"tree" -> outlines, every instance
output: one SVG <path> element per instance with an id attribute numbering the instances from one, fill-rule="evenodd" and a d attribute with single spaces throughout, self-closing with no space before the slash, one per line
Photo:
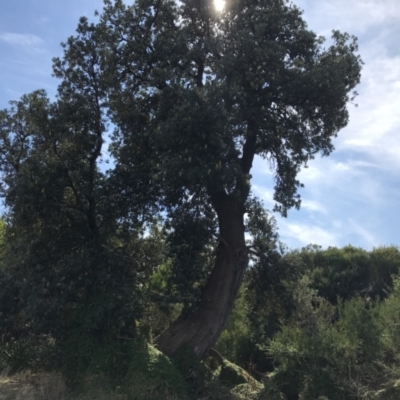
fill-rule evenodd
<path id="1" fill-rule="evenodd" d="M 68 39 L 63 60 L 55 60 L 55 72 L 62 80 L 60 93 L 67 104 L 77 98 L 85 110 L 86 98 L 95 100 L 98 114 L 85 116 L 90 125 L 107 114 L 115 128 L 111 147 L 116 163 L 107 179 L 120 189 L 117 217 L 127 223 L 146 217 L 146 209 L 161 213 L 172 236 L 181 241 L 177 262 L 188 267 L 202 268 L 198 260 L 206 254 L 214 256 L 214 265 L 191 312 L 183 315 L 155 339 L 157 346 L 169 355 L 188 345 L 200 359 L 211 348 L 224 328 L 248 265 L 250 246 L 246 243 L 244 217 L 251 202 L 251 170 L 255 155 L 266 159 L 274 171 L 276 210 L 285 215 L 290 207 L 300 207 L 298 171 L 317 154 L 329 155 L 333 148 L 332 139 L 348 122 L 347 103 L 354 98 L 353 90 L 360 78 L 361 62 L 354 37 L 334 31 L 330 48 L 323 48 L 323 40 L 308 29 L 298 8 L 283 0 L 237 0 L 228 2 L 223 13 L 215 13 L 212 1 L 202 0 L 167 1 L 157 0 L 139 0 L 129 7 L 118 0 L 107 0 L 98 23 L 92 24 L 82 17 L 75 36 Z M 185 234 L 176 235 L 178 228 L 195 229 L 200 233 L 194 248 Z M 81 132 L 83 138 L 91 137 L 89 132 Z M 212 248 L 214 236 L 218 241 L 216 248 Z"/>
<path id="2" fill-rule="evenodd" d="M 346 300 L 359 296 L 367 299 L 378 300 L 386 298 L 392 287 L 393 277 L 398 274 L 400 265 L 400 256 L 399 249 L 393 246 L 389 247 L 379 247 L 369 251 L 351 246 L 346 246 L 342 248 L 330 247 L 324 250 L 320 246 L 309 245 L 299 251 L 294 251 L 285 255 L 284 259 L 290 262 L 297 261 L 297 270 L 309 276 L 312 288 L 317 290 L 319 295 L 335 305 L 338 298 Z"/>
<path id="3" fill-rule="evenodd" d="M 133 353 L 126 350 L 137 336 L 136 321 L 141 317 L 146 302 L 142 289 L 148 277 L 164 260 L 162 245 L 164 239 L 154 234 L 142 236 L 141 223 L 131 218 L 129 225 L 122 220 L 125 201 L 119 186 L 98 167 L 104 140 L 104 120 L 95 97 L 88 94 L 83 98 L 77 91 L 69 92 L 65 81 L 59 88 L 59 99 L 52 104 L 42 90 L 22 97 L 20 101 L 11 102 L 10 110 L 0 111 L 0 170 L 2 174 L 2 191 L 7 209 L 5 225 L 1 220 L 0 315 L 0 358 L 15 370 L 22 368 L 60 368 L 70 380 L 81 379 L 91 367 L 113 378 L 125 375 Z M 83 76 L 81 76 L 81 87 L 85 88 Z M 144 209 L 139 215 L 147 214 Z"/>
<path id="4" fill-rule="evenodd" d="M 4 243 L 2 247 L 2 269 L 0 279 L 0 313 L 2 320 L 0 331 L 4 337 L 20 337 L 29 334 L 49 334 L 60 342 L 71 336 L 71 330 L 84 328 L 92 337 L 107 337 L 105 330 L 110 329 L 118 332 L 132 328 L 135 318 L 140 316 L 142 305 L 138 288 L 159 262 L 158 244 L 152 244 L 151 238 L 142 239 L 138 230 L 129 230 L 119 221 L 125 200 L 120 196 L 118 187 L 99 170 L 98 160 L 101 156 L 104 129 L 100 112 L 94 97 L 86 95 L 84 99 L 77 93 L 67 96 L 66 85 L 59 88 L 59 100 L 52 105 L 42 90 L 22 97 L 20 101 L 11 102 L 11 108 L 0 113 L 0 140 L 1 146 L 0 168 L 3 176 L 2 194 L 8 209 Z"/>

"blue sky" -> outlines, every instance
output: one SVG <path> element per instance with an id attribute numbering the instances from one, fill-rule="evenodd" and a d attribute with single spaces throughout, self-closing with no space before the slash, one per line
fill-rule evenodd
<path id="1" fill-rule="evenodd" d="M 318 34 L 329 37 L 332 29 L 338 29 L 355 35 L 359 38 L 360 52 L 365 63 L 362 74 L 361 84 L 357 89 L 360 94 L 356 101 L 358 107 L 350 106 L 350 123 L 334 141 L 336 150 L 328 157 L 315 159 L 300 174 L 300 179 L 306 186 L 301 190 L 302 206 L 301 211 L 291 210 L 286 219 L 276 216 L 282 241 L 293 248 L 312 243 L 328 246 L 343 246 L 349 244 L 369 249 L 383 245 L 400 245 L 400 41 L 400 11 L 399 0 L 295 0 L 294 3 L 304 10 L 304 17 L 310 28 Z M 3 0 L 0 18 L 0 108 L 7 108 L 9 100 L 17 99 L 23 94 L 42 87 L 53 97 L 58 83 L 51 75 L 52 57 L 63 54 L 59 43 L 73 34 L 80 16 L 93 17 L 95 9 L 102 10 L 102 0 Z M 264 200 L 266 207 L 272 209 L 273 181 L 267 163 L 257 158 L 253 170 L 254 193 Z"/>

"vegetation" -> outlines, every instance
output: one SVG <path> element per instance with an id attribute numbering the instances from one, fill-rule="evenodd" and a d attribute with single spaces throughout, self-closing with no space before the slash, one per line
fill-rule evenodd
<path id="1" fill-rule="evenodd" d="M 26 95 L 0 112 L 0 193 L 6 207 L 0 226 L 0 367 L 3 372 L 0 391 L 9 386 L 6 399 L 29 397 L 15 387 L 20 382 L 35 398 L 190 399 L 398 399 L 400 338 L 397 330 L 400 254 L 394 246 L 367 251 L 351 247 L 322 249 L 313 245 L 289 252 L 279 240 L 275 220 L 251 191 L 251 170 L 255 155 L 268 160 L 275 179 L 275 210 L 285 215 L 290 207 L 300 207 L 298 171 L 317 154 L 328 155 L 333 150 L 332 139 L 348 122 L 347 103 L 354 98 L 362 64 L 354 37 L 334 31 L 330 48 L 323 48 L 324 41 L 308 29 L 297 6 L 282 0 L 240 0 L 228 2 L 223 13 L 216 13 L 211 2 L 196 0 L 175 1 L 139 0 L 129 7 L 119 0 L 106 2 L 94 25 L 81 17 L 76 35 L 66 40 L 63 58 L 54 59 L 54 75 L 60 79 L 57 98 L 52 102 L 42 89 Z M 108 157 L 113 165 L 107 170 Z"/>
<path id="2" fill-rule="evenodd" d="M 69 346 L 66 368 L 60 368 L 57 362 L 49 363 L 49 357 L 62 357 L 62 352 L 49 337 L 31 335 L 2 342 L 0 349 L 1 368 L 4 372 L 0 382 L 0 388 L 14 398 L 20 393 L 30 393 L 38 399 L 49 400 L 61 391 L 66 399 L 86 398 L 157 399 L 161 394 L 167 399 L 351 399 L 395 399 L 399 397 L 400 365 L 398 354 L 400 350 L 400 334 L 398 329 L 400 288 L 400 250 L 394 247 L 378 248 L 369 252 L 352 247 L 323 249 L 313 246 L 309 246 L 299 251 L 292 251 L 280 256 L 277 266 L 277 276 L 268 296 L 254 289 L 254 271 L 250 268 L 225 330 L 219 339 L 214 350 L 200 363 L 189 348 L 183 349 L 170 359 L 150 345 L 140 333 L 134 338 L 122 337 L 95 342 L 92 335 L 73 336 L 62 346 Z M 314 270 L 332 271 L 332 262 L 340 264 L 348 262 L 349 254 L 363 254 L 367 262 L 354 263 L 355 271 L 363 270 L 363 275 L 368 277 L 358 289 L 347 292 L 345 298 L 337 296 L 334 302 L 329 301 L 331 292 L 318 291 L 319 276 Z M 177 305 L 172 302 L 163 306 L 153 300 L 145 303 L 149 309 L 137 323 L 150 341 L 154 338 L 151 327 L 161 328 L 161 315 L 167 327 L 168 315 Z M 384 297 L 374 297 L 363 289 L 376 286 L 382 277 L 367 272 L 376 269 L 382 271 L 389 263 L 393 269 Z M 27 370 L 35 372 L 28 375 L 12 373 Z M 307 263 L 316 259 L 315 252 L 322 262 Z M 62 371 L 66 381 L 53 371 Z M 338 293 L 342 293 L 342 288 L 333 283 Z M 336 274 L 331 274 L 332 282 L 336 281 Z M 46 391 L 48 397 L 38 397 Z M 169 276 L 163 278 L 165 286 Z"/>
<path id="3" fill-rule="evenodd" d="M 201 359 L 220 336 L 231 311 L 249 262 L 249 246 L 255 246 L 254 264 L 265 258 L 268 243 L 256 233 L 254 244 L 245 242 L 244 214 L 256 213 L 248 228 L 253 234 L 265 225 L 260 207 L 251 192 L 251 169 L 255 155 L 267 158 L 274 172 L 276 209 L 284 215 L 291 206 L 300 207 L 298 172 L 316 154 L 328 155 L 333 149 L 331 140 L 348 122 L 347 105 L 360 78 L 361 61 L 357 53 L 356 39 L 335 30 L 330 48 L 323 48 L 324 40 L 308 30 L 298 8 L 281 0 L 240 1 L 229 3 L 222 14 L 215 13 L 212 1 L 188 0 L 184 2 L 141 0 L 128 7 L 119 0 L 107 2 L 95 25 L 81 18 L 75 37 L 70 37 L 64 45 L 64 58 L 54 60 L 54 73 L 61 81 L 56 102 L 51 102 L 42 90 L 24 96 L 1 114 L 0 144 L 2 149 L 0 167 L 4 179 L 3 194 L 8 211 L 11 242 L 7 263 L 12 273 L 21 278 L 14 290 L 20 294 L 11 306 L 14 315 L 25 309 L 17 327 L 14 320 L 9 322 L 8 331 L 47 333 L 60 342 L 74 329 L 95 330 L 100 337 L 105 323 L 109 331 L 129 328 L 140 315 L 142 306 L 140 287 L 155 267 L 135 256 L 146 228 L 160 217 L 165 231 L 168 257 L 171 261 L 176 296 L 181 297 L 184 305 L 181 316 L 155 339 L 159 349 L 170 356 L 187 345 Z M 115 162 L 114 168 L 106 172 L 100 166 L 107 128 L 110 123 L 115 127 L 109 148 Z"/>

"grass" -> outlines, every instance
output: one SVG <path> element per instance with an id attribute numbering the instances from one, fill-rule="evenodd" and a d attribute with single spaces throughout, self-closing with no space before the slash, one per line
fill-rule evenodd
<path id="1" fill-rule="evenodd" d="M 90 370 L 82 376 L 81 383 L 75 391 L 71 391 L 62 375 L 54 373 L 37 373 L 26 371 L 10 375 L 10 368 L 4 368 L 0 373 L 0 400 L 157 400 L 161 399 L 166 400 L 276 400 L 281 398 L 271 394 L 266 395 L 266 388 L 241 368 L 222 358 L 219 362 L 212 366 L 202 363 L 198 369 L 198 376 L 192 374 L 184 375 L 193 368 L 185 364 L 185 359 L 179 360 L 185 367 L 182 372 L 178 365 L 176 359 L 170 359 L 149 344 L 136 348 L 136 355 L 131 361 L 128 373 L 117 384 L 102 372 Z"/>
<path id="2" fill-rule="evenodd" d="M 85 384 L 79 394 L 70 394 L 65 381 L 60 375 L 54 374 L 35 374 L 27 372 L 16 374 L 10 377 L 3 372 L 0 379 L 0 400 L 157 400 L 161 399 L 166 400 L 183 400 L 182 395 L 176 392 L 173 388 L 159 382 L 150 383 L 147 379 L 133 379 L 130 383 L 112 388 L 103 383 L 106 381 L 100 376 L 88 378 Z M 257 398 L 256 394 L 246 383 L 233 388 L 227 386 L 216 379 L 207 383 L 203 391 L 194 397 L 190 397 L 190 400 L 252 400 Z"/>
<path id="3" fill-rule="evenodd" d="M 72 400 L 68 395 L 67 386 L 63 377 L 58 374 L 35 374 L 27 372 L 20 373 L 9 376 L 9 368 L 5 368 L 0 374 L 0 400 Z"/>

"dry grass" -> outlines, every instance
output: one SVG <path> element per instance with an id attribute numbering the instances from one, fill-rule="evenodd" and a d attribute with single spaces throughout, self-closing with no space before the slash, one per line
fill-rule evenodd
<path id="1" fill-rule="evenodd" d="M 94 375 L 84 381 L 81 394 L 73 396 L 69 394 L 64 378 L 60 375 L 56 374 L 36 374 L 25 372 L 9 376 L 9 369 L 4 369 L 0 374 L 0 400 L 129 400 L 179 400 L 183 397 L 177 395 L 173 388 L 165 385 L 165 382 L 148 381 L 140 379 L 140 375 L 133 378 L 131 382 L 127 382 L 122 388 L 118 386 L 112 388 L 107 384 L 107 380 L 104 376 L 98 375 Z M 195 398 L 199 400 L 253 400 L 258 399 L 255 389 L 248 383 L 237 386 L 234 388 L 229 388 L 222 383 L 217 379 L 210 381 L 202 394 L 199 393 Z"/>
<path id="2" fill-rule="evenodd" d="M 21 399 L 30 400 L 34 398 L 30 395 L 34 389 L 34 388 L 31 382 L 26 378 L 26 374 L 22 374 L 10 376 L 8 375 L 9 369 L 5 368 L 0 374 L 0 400 L 23 400 Z"/>
<path id="3" fill-rule="evenodd" d="M 31 374 L 27 372 L 16 374 L 12 376 L 8 376 L 9 369 L 4 369 L 0 374 L 0 400 L 68 400 L 69 398 L 65 380 L 60 375 L 52 374 Z"/>
<path id="4" fill-rule="evenodd" d="M 4 368 L 1 372 L 0 370 L 0 381 L 4 379 L 7 379 L 8 376 L 11 368 L 9 367 Z"/>
<path id="5" fill-rule="evenodd" d="M 0 374 L 0 400 L 127 400 L 127 397 L 117 391 L 112 390 L 104 385 L 104 379 L 93 377 L 87 381 L 82 394 L 74 396 L 70 395 L 64 379 L 60 374 L 35 374 L 27 372 L 16 374 L 12 376 L 8 376 L 8 371 L 4 370 Z"/>
<path id="6" fill-rule="evenodd" d="M 61 375 L 41 375 L 38 379 L 38 400 L 68 400 L 68 392 L 67 387 L 65 381 Z"/>

